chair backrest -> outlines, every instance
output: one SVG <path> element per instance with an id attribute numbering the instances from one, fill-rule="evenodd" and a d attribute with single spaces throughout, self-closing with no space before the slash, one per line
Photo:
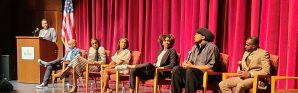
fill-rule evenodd
<path id="1" fill-rule="evenodd" d="M 87 54 L 88 54 L 86 50 L 82 49 L 80 49 L 80 54 L 83 58 L 87 58 Z"/>
<path id="2" fill-rule="evenodd" d="M 83 57 L 87 59 L 88 55 L 87 51 L 83 49 L 80 49 L 80 53 L 82 56 Z M 110 56 L 110 51 L 109 50 L 105 50 L 106 59 L 107 58 L 111 57 Z M 107 59 L 106 61 L 108 61 Z"/>
<path id="3" fill-rule="evenodd" d="M 139 64 L 141 55 L 141 52 L 137 51 L 131 51 L 131 56 L 130 63 L 128 64 L 133 64 L 134 65 Z"/>
<path id="4" fill-rule="evenodd" d="M 220 57 L 221 67 L 221 72 L 227 72 L 228 71 L 229 59 L 229 55 L 224 53 L 220 53 Z"/>
<path id="5" fill-rule="evenodd" d="M 105 50 L 105 53 L 108 58 L 110 55 L 110 51 L 109 50 Z"/>
<path id="6" fill-rule="evenodd" d="M 270 75 L 272 76 L 273 75 L 277 75 L 278 68 L 279 60 L 279 56 L 271 54 L 270 53 L 270 58 L 271 68 Z"/>
<path id="7" fill-rule="evenodd" d="M 177 65 L 180 65 L 180 58 L 181 54 L 179 53 L 177 53 L 177 58 L 178 56 L 177 61 Z M 183 61 L 182 60 L 182 62 L 183 62 Z"/>
<path id="8" fill-rule="evenodd" d="M 109 50 L 105 50 L 106 59 L 106 63 L 108 63 L 110 60 L 110 51 Z"/>

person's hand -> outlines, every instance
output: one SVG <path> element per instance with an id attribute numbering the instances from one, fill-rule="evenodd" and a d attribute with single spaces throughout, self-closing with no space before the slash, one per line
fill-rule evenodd
<path id="1" fill-rule="evenodd" d="M 107 68 L 110 69 L 114 68 L 116 66 L 114 65 L 108 65 Z"/>
<path id="2" fill-rule="evenodd" d="M 249 78 L 250 76 L 249 72 L 246 70 L 244 71 L 239 71 L 238 75 L 243 78 Z"/>
<path id="3" fill-rule="evenodd" d="M 247 78 L 251 77 L 250 76 L 250 73 L 246 70 L 245 70 L 242 75 L 242 77 Z"/>
<path id="4" fill-rule="evenodd" d="M 184 60 L 182 64 L 182 67 L 184 67 L 187 63 L 189 61 L 185 60 Z"/>
<path id="5" fill-rule="evenodd" d="M 188 61 L 184 61 L 183 63 L 183 67 L 188 68 L 193 66 L 193 64 L 192 63 Z"/>
<path id="6" fill-rule="evenodd" d="M 241 77 L 244 71 L 241 70 L 237 72 L 237 76 Z"/>
<path id="7" fill-rule="evenodd" d="M 61 58 L 61 62 L 67 61 L 63 58 Z"/>
<path id="8" fill-rule="evenodd" d="M 111 66 L 110 65 L 105 68 L 110 69 L 113 67 Z"/>
<path id="9" fill-rule="evenodd" d="M 236 73 L 238 74 L 242 74 L 244 71 L 241 70 Z"/>

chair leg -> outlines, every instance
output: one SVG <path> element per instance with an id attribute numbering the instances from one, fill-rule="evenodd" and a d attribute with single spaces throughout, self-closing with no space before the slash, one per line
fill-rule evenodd
<path id="1" fill-rule="evenodd" d="M 86 82 L 85 83 L 86 88 L 85 89 L 87 93 L 90 92 L 88 90 L 89 76 L 89 65 L 87 63 L 86 67 L 85 76 L 86 81 L 85 79 Z"/>
<path id="2" fill-rule="evenodd" d="M 118 90 L 119 86 L 119 82 L 120 81 L 116 80 L 116 93 L 120 92 L 119 91 L 119 88 Z"/>
<path id="3" fill-rule="evenodd" d="M 86 92 L 89 92 L 89 88 L 88 85 L 89 81 L 89 77 L 86 73 L 86 79 L 85 77 L 86 81 L 85 79 L 85 85 L 86 87 L 85 88 Z"/>
<path id="4" fill-rule="evenodd" d="M 204 72 L 203 77 L 203 93 L 206 93 L 207 92 L 207 88 L 208 76 L 207 72 Z"/>
<path id="5" fill-rule="evenodd" d="M 119 72 L 117 70 L 116 75 L 116 93 L 118 93 L 119 89 L 118 90 L 119 86 Z"/>
<path id="6" fill-rule="evenodd" d="M 94 82 L 96 89 L 97 87 L 96 76 L 95 78 L 94 76 Z"/>
<path id="7" fill-rule="evenodd" d="M 64 61 L 63 63 L 62 66 L 62 70 L 63 72 L 66 68 L 65 69 L 66 65 Z M 64 89 L 65 85 L 65 78 L 63 78 L 62 81 L 62 86 Z"/>
<path id="8" fill-rule="evenodd" d="M 56 87 L 55 84 L 55 77 L 54 79 L 52 75 L 56 73 L 56 71 L 52 71 L 51 77 L 52 81 L 52 86 L 55 87 Z"/>
<path id="9" fill-rule="evenodd" d="M 276 77 L 278 76 L 272 76 L 271 79 L 271 93 L 275 93 L 276 80 Z"/>
<path id="10" fill-rule="evenodd" d="M 62 81 L 62 87 L 66 86 L 65 85 L 65 78 L 63 78 Z"/>
<path id="11" fill-rule="evenodd" d="M 154 93 L 158 92 L 157 91 L 157 84 L 156 86 L 154 82 Z"/>
<path id="12" fill-rule="evenodd" d="M 103 88 L 103 80 L 101 76 L 100 78 L 100 83 L 101 91 Z"/>
<path id="13" fill-rule="evenodd" d="M 55 80 L 56 79 L 52 77 L 52 86 L 55 87 L 56 87 Z"/>
<path id="14" fill-rule="evenodd" d="M 135 93 L 138 93 L 139 87 L 139 78 L 137 76 L 136 78 L 135 91 Z"/>
<path id="15" fill-rule="evenodd" d="M 161 93 L 160 88 L 159 84 L 158 86 L 157 84 L 157 92 L 160 93 Z"/>
<path id="16" fill-rule="evenodd" d="M 154 93 L 157 93 L 158 79 L 158 70 L 156 68 L 154 78 L 154 86 L 153 84 L 154 88 Z"/>

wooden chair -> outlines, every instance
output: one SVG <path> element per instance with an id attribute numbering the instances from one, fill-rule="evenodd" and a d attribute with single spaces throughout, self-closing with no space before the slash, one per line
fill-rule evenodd
<path id="1" fill-rule="evenodd" d="M 289 80 L 298 79 L 298 77 L 296 76 L 277 76 L 277 73 L 276 72 L 275 75 L 273 76 L 271 76 L 271 93 L 298 93 L 298 90 L 296 89 L 289 89 L 283 90 L 285 89 L 280 90 L 276 90 L 276 81 L 279 80 Z M 276 66 L 276 70 L 275 71 L 277 72 L 278 70 L 277 71 L 277 66 Z M 273 65 L 278 65 L 278 64 L 279 63 L 275 64 Z M 278 61 L 278 58 L 277 59 Z"/>
<path id="2" fill-rule="evenodd" d="M 168 69 L 164 68 L 165 69 L 156 68 L 155 71 L 154 75 L 155 74 L 153 79 L 145 80 L 147 81 L 141 80 L 142 81 L 146 84 L 150 84 L 151 85 L 152 83 L 153 87 L 153 92 L 155 93 L 159 92 L 157 93 L 161 93 L 160 90 L 160 85 L 170 85 L 171 83 L 171 78 L 159 79 L 158 78 L 158 73 L 161 72 L 171 72 L 172 69 Z M 136 93 L 140 93 L 138 92 L 139 90 L 139 81 L 140 81 L 139 77 L 136 77 L 136 84 L 135 89 Z"/>
<path id="3" fill-rule="evenodd" d="M 62 62 L 62 70 L 52 71 L 52 75 L 56 73 L 58 73 L 65 70 L 66 67 L 70 63 L 69 61 L 64 61 Z M 83 49 L 80 49 L 80 54 L 82 57 L 87 58 L 87 51 Z M 52 85 L 53 85 L 53 87 L 55 86 L 55 81 L 58 81 L 55 78 L 52 78 Z M 65 84 L 65 78 L 62 79 L 62 85 L 64 87 Z M 52 76 L 53 77 L 53 76 Z"/>
<path id="4" fill-rule="evenodd" d="M 90 91 L 89 90 L 88 84 L 89 82 L 89 78 L 93 78 L 94 82 L 94 84 L 98 84 L 96 82 L 96 78 L 99 77 L 100 77 L 100 72 L 92 72 L 94 71 L 90 72 L 89 69 L 89 67 L 92 66 L 99 66 L 101 65 L 90 64 L 86 64 L 86 70 L 84 74 L 85 76 L 85 78 L 86 82 L 85 80 L 86 92 Z M 105 50 L 106 57 L 107 59 L 110 58 L 110 51 L 109 50 Z M 108 60 L 105 61 L 108 62 Z M 102 82 L 101 80 L 100 82 Z M 97 87 L 96 85 L 95 87 Z"/>
<path id="5" fill-rule="evenodd" d="M 229 59 L 229 55 L 224 53 L 220 53 L 220 62 L 221 62 L 218 67 L 220 67 L 220 71 L 219 72 L 209 71 L 204 72 L 203 78 L 203 82 L 202 89 L 203 93 L 206 93 L 209 89 L 214 91 L 218 91 L 219 90 L 219 86 L 218 85 L 220 81 L 219 78 L 222 78 L 220 77 L 223 73 L 228 71 Z"/>
<path id="6" fill-rule="evenodd" d="M 171 78 L 159 79 L 158 78 L 158 73 L 161 72 L 170 72 L 173 70 L 171 69 L 163 68 L 165 69 L 156 68 L 155 70 L 155 74 L 153 79 L 145 80 L 140 80 L 142 81 L 146 84 L 151 84 L 153 85 L 154 93 L 158 92 L 159 93 L 160 93 L 160 86 L 158 85 L 170 85 L 171 83 Z M 136 93 L 138 93 L 139 87 L 139 81 L 140 81 L 139 77 L 136 77 L 136 84 L 135 89 Z M 179 61 L 180 55 L 180 53 L 176 54 L 178 55 L 177 61 Z"/>
<path id="7" fill-rule="evenodd" d="M 296 89 L 286 89 L 276 90 L 275 86 L 276 88 L 276 81 L 279 80 L 288 80 L 292 79 L 290 80 L 297 79 L 298 79 L 298 77 L 294 76 L 271 76 L 271 93 L 298 93 L 298 90 Z"/>
<path id="8" fill-rule="evenodd" d="M 272 75 L 277 75 L 278 68 L 279 58 L 277 55 L 270 54 L 270 63 L 271 67 L 270 71 L 270 75 L 254 75 L 253 87 L 251 89 L 247 90 L 246 91 L 246 92 L 253 93 L 259 93 L 263 92 L 267 93 L 270 92 L 270 88 L 271 90 L 270 86 L 267 87 L 270 87 L 264 90 L 265 89 L 258 89 L 258 82 L 261 81 L 265 81 L 269 83 L 267 84 L 270 84 L 270 80 Z M 222 80 L 224 80 L 228 78 L 229 77 L 235 76 L 238 74 L 236 73 L 224 73 L 222 77 Z M 232 89 L 233 92 L 236 89 Z"/>
<path id="9" fill-rule="evenodd" d="M 124 86 L 124 82 L 123 81 L 125 81 L 129 80 L 129 74 L 120 74 L 118 70 L 116 73 L 117 74 L 114 74 L 110 75 L 110 79 L 113 81 L 116 81 L 116 93 L 118 93 L 119 89 L 119 82 L 121 82 L 122 80 L 122 86 Z M 130 63 L 128 63 L 134 65 L 139 64 L 141 55 L 141 52 L 137 51 L 131 51 L 131 56 Z M 102 70 L 108 65 L 101 65 L 101 70 Z M 102 83 L 101 85 L 101 90 L 102 88 Z"/>

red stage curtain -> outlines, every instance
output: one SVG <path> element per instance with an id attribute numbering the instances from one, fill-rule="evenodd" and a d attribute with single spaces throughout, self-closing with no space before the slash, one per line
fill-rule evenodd
<path id="1" fill-rule="evenodd" d="M 212 0 L 75 0 L 75 26 L 77 39 L 79 48 L 89 49 L 89 38 L 94 37 L 99 38 L 103 46 L 114 54 L 118 40 L 122 37 L 127 37 L 130 43 L 129 50 L 139 50 L 142 54 L 142 62 L 149 62 L 153 63 L 155 60 L 160 46 L 157 40 L 159 35 L 168 33 L 173 34 L 176 40 L 174 46 L 181 55 L 180 60 L 185 60 L 188 52 L 193 44 L 194 40 L 193 40 L 196 28 L 205 27 L 210 29 L 216 36 L 214 43 L 218 46 L 221 51 L 230 55 L 230 59 L 229 72 L 235 72 L 237 68 L 237 63 L 242 57 L 244 50 L 245 39 L 249 36 L 260 36 L 260 46 L 268 51 L 272 54 L 278 55 L 280 59 L 279 71 L 278 75 L 297 76 L 297 61 L 298 53 L 297 49 L 298 43 L 298 20 L 294 17 L 298 15 L 298 0 Z M 277 85 L 283 88 L 288 87 L 290 88 L 295 87 L 296 82 L 290 81 L 282 81 Z"/>

